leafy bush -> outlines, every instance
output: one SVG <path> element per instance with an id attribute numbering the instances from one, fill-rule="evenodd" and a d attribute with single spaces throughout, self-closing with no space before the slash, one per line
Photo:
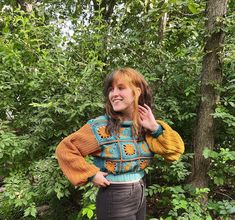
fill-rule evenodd
<path id="1" fill-rule="evenodd" d="M 187 152 L 180 160 L 171 164 L 165 162 L 157 156 L 152 166 L 146 170 L 147 176 L 148 213 L 149 217 L 161 216 L 166 219 L 192 219 L 229 218 L 234 212 L 234 188 L 232 184 L 234 177 L 234 152 L 230 149 L 234 147 L 234 54 L 234 6 L 229 2 L 228 15 L 225 21 L 226 40 L 225 44 L 224 85 L 220 89 L 222 94 L 214 115 L 218 122 L 216 143 L 219 149 L 204 152 L 205 157 L 212 160 L 210 172 L 210 190 L 206 189 L 199 190 L 185 184 L 186 180 L 190 173 L 191 145 L 197 105 L 200 98 L 198 94 L 200 78 L 204 30 L 204 19 L 202 11 L 205 7 L 205 1 L 170 1 L 162 6 L 156 2 L 131 1 L 124 3 L 117 2 L 112 15 L 108 20 L 103 17 L 105 10 L 101 7 L 95 12 L 89 2 L 68 2 L 56 1 L 41 3 L 35 7 L 31 14 L 18 9 L 4 6 L 1 2 L 0 35 L 0 160 L 0 204 L 0 219 L 33 219 L 45 216 L 49 219 L 95 219 L 94 204 L 96 189 L 88 185 L 79 189 L 73 188 L 61 173 L 54 155 L 55 148 L 61 139 L 81 127 L 87 120 L 103 113 L 102 84 L 105 75 L 115 68 L 121 66 L 131 66 L 140 70 L 153 88 L 154 104 L 154 114 L 172 125 L 183 136 Z M 169 14 L 164 38 L 160 40 L 156 35 L 158 20 L 165 11 Z M 67 37 L 61 27 L 71 21 L 72 36 Z M 208 209 L 200 204 L 200 200 L 206 193 L 209 197 Z M 39 210 L 43 206 L 47 206 L 46 215 Z"/>
<path id="2" fill-rule="evenodd" d="M 226 185 L 230 186 L 233 185 L 235 174 L 235 151 L 231 151 L 229 148 L 223 149 L 225 148 L 220 148 L 220 151 L 218 152 L 210 150 L 206 147 L 203 153 L 203 154 L 205 158 L 210 158 L 211 160 L 211 167 L 208 173 L 208 174 L 214 182 L 215 185 L 219 186 Z"/>

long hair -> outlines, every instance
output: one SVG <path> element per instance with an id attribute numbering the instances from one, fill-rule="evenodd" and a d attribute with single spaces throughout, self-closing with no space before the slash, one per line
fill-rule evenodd
<path id="1" fill-rule="evenodd" d="M 121 68 L 116 70 L 107 76 L 105 82 L 104 86 L 105 106 L 105 111 L 108 117 L 107 132 L 111 133 L 112 132 L 118 134 L 119 132 L 122 115 L 122 113 L 120 112 L 115 112 L 109 100 L 109 93 L 110 89 L 114 83 L 118 80 L 123 79 L 133 91 L 134 99 L 134 110 L 132 118 L 134 130 L 137 136 L 141 134 L 145 133 L 143 128 L 139 125 L 138 120 L 138 105 L 142 105 L 147 104 L 151 109 L 152 107 L 152 93 L 150 88 L 148 84 L 144 78 L 137 70 L 130 68 L 126 67 L 128 68 Z M 138 88 L 139 88 L 141 92 L 139 96 L 138 92 Z"/>

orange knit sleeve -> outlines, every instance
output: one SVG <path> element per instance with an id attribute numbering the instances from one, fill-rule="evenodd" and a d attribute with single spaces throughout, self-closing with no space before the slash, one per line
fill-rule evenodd
<path id="1" fill-rule="evenodd" d="M 90 125 L 86 124 L 80 129 L 62 140 L 59 144 L 56 149 L 56 154 L 60 167 L 65 175 L 73 185 L 83 185 L 87 183 L 87 179 L 92 176 L 96 174 L 100 169 L 94 165 L 87 162 L 84 157 L 93 153 L 99 151 L 99 147 L 91 128 Z"/>
<path id="2" fill-rule="evenodd" d="M 179 134 L 175 131 L 168 125 L 162 121 L 158 120 L 157 121 L 163 128 L 163 133 L 159 136 L 156 138 L 149 134 L 146 135 L 146 140 L 149 146 L 151 151 L 162 156 L 167 160 L 169 161 L 173 161 L 178 160 L 181 155 L 184 151 L 184 143 L 182 139 Z"/>

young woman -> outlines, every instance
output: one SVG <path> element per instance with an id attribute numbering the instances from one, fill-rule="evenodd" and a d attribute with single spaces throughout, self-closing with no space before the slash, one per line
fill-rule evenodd
<path id="1" fill-rule="evenodd" d="M 90 181 L 99 188 L 96 203 L 97 220 L 145 220 L 146 200 L 144 194 L 144 183 L 142 179 L 144 175 L 144 169 L 149 165 L 154 153 L 159 154 L 169 161 L 177 160 L 184 151 L 184 144 L 178 133 L 162 121 L 156 120 L 151 109 L 152 99 L 150 89 L 142 75 L 135 70 L 130 68 L 123 68 L 115 71 L 106 77 L 104 92 L 106 100 L 105 115 L 90 120 L 81 128 L 61 141 L 56 150 L 56 153 L 60 167 L 67 178 L 75 185 L 82 185 Z M 94 156 L 94 160 L 92 164 L 86 162 L 85 158 L 88 154 Z"/>

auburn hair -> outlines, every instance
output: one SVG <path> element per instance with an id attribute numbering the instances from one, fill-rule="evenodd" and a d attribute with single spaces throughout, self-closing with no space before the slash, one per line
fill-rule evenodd
<path id="1" fill-rule="evenodd" d="M 138 120 L 138 105 L 142 105 L 147 104 L 151 109 L 152 107 L 152 93 L 150 88 L 148 84 L 144 78 L 137 70 L 127 67 L 125 68 L 121 68 L 116 70 L 107 76 L 105 82 L 104 86 L 105 106 L 105 111 L 108 117 L 108 123 L 106 128 L 109 133 L 113 132 L 117 134 L 119 133 L 120 125 L 122 117 L 122 113 L 120 112 L 115 112 L 109 100 L 109 93 L 114 83 L 121 79 L 125 79 L 124 80 L 131 89 L 132 89 L 134 97 L 134 110 L 132 119 L 133 123 L 133 127 L 136 135 L 138 136 L 145 133 L 144 129 L 139 125 Z M 138 88 L 141 90 L 140 95 Z"/>

